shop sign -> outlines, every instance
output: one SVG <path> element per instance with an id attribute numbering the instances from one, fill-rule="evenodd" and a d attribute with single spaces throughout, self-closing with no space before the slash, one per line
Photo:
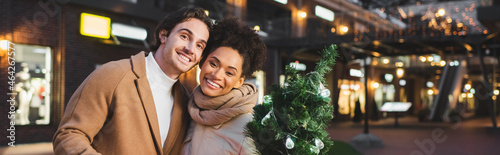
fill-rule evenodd
<path id="1" fill-rule="evenodd" d="M 380 109 L 380 111 L 385 112 L 404 112 L 408 110 L 411 106 L 412 105 L 411 102 L 386 102 L 385 105 L 384 103 Z"/>
<path id="2" fill-rule="evenodd" d="M 86 13 L 82 13 L 81 15 L 80 32 L 82 35 L 87 36 L 105 39 L 108 39 L 110 36 L 110 19 L 111 18 L 102 16 Z"/>
<path id="3" fill-rule="evenodd" d="M 357 77 L 363 77 L 364 75 L 361 70 L 355 69 L 350 69 L 350 76 Z"/>
<path id="4" fill-rule="evenodd" d="M 147 32 L 144 28 L 120 23 L 112 23 L 111 25 L 112 33 L 114 36 L 126 38 L 135 40 L 139 40 L 141 41 L 146 39 L 147 37 Z"/>
<path id="5" fill-rule="evenodd" d="M 315 15 L 326 20 L 330 21 L 330 22 L 334 21 L 334 12 L 326 8 L 322 7 L 318 5 L 316 5 L 315 8 Z"/>

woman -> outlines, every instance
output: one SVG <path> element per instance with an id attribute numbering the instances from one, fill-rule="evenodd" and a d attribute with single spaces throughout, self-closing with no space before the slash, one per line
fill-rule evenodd
<path id="1" fill-rule="evenodd" d="M 193 120 L 184 144 L 183 154 L 200 155 L 247 154 L 253 154 L 255 147 L 252 140 L 245 136 L 244 129 L 245 125 L 252 119 L 252 112 L 257 100 L 258 94 L 256 87 L 252 84 L 243 82 L 246 77 L 251 77 L 253 72 L 261 67 L 265 57 L 266 47 L 255 31 L 241 23 L 235 17 L 217 22 L 210 37 L 203 57 L 200 63 L 200 86 L 196 87 L 188 104 L 188 110 Z"/>

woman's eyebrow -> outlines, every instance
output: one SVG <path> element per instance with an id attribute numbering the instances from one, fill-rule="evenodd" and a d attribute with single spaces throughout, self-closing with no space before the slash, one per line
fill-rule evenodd
<path id="1" fill-rule="evenodd" d="M 220 60 L 215 56 L 213 56 L 209 58 L 215 59 L 219 64 L 220 62 Z M 234 69 L 237 73 L 238 71 L 238 69 L 236 67 L 232 66 L 227 66 L 232 69 Z"/>

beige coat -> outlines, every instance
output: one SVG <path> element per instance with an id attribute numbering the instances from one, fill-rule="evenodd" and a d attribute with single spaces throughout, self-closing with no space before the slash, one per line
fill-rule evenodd
<path id="1" fill-rule="evenodd" d="M 245 136 L 244 128 L 247 123 L 252 120 L 253 115 L 250 113 L 246 113 L 233 118 L 227 122 L 221 125 L 211 126 L 207 126 L 198 124 L 194 121 L 191 121 L 190 128 L 186 137 L 185 143 L 182 154 L 187 155 L 242 155 L 255 154 L 255 147 L 252 139 Z"/>
<path id="2" fill-rule="evenodd" d="M 53 140 L 54 146 L 54 150 L 56 154 L 87 154 L 124 155 L 128 154 L 135 155 L 141 154 L 148 155 L 156 154 L 171 155 L 179 154 L 185 133 L 189 124 L 189 115 L 186 108 L 188 96 L 186 96 L 186 91 L 180 82 L 176 82 L 173 87 L 174 103 L 172 113 L 172 118 L 167 138 L 163 147 L 161 145 L 158 121 L 150 85 L 146 76 L 145 63 L 145 53 L 141 52 L 130 59 L 125 59 L 108 63 L 103 65 L 96 70 L 81 84 L 68 103 L 62 120 L 56 133 Z"/>

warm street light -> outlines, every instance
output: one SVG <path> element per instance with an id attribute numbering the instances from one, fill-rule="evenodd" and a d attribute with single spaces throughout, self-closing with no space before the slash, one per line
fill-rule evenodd
<path id="1" fill-rule="evenodd" d="M 343 26 L 342 29 L 343 33 L 347 33 L 348 31 L 348 27 L 347 26 Z"/>
<path id="2" fill-rule="evenodd" d="M 307 13 L 303 11 L 299 11 L 299 16 L 302 18 L 306 18 L 307 17 Z"/>

